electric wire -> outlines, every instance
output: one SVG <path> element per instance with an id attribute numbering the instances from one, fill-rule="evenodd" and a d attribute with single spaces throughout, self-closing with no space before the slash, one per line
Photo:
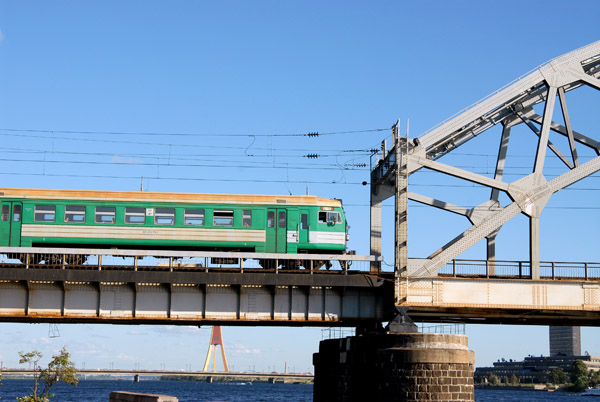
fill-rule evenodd
<path id="1" fill-rule="evenodd" d="M 259 134 L 249 133 L 192 133 L 170 132 L 149 132 L 127 131 L 101 131 L 79 130 L 61 130 L 39 129 L 0 128 L 0 131 L 18 132 L 27 133 L 48 133 L 71 134 L 100 135 L 115 135 L 163 136 L 196 137 L 303 137 L 305 136 L 312 137 L 338 135 L 376 132 L 387 131 L 388 129 L 379 128 L 354 130 L 323 132 L 312 132 L 290 133 L 285 134 L 281 133 L 263 133 Z"/>
<path id="2" fill-rule="evenodd" d="M 20 159 L 0 158 L 0 162 L 34 163 L 51 164 L 64 164 L 87 165 L 92 166 L 97 165 L 126 166 L 183 167 L 227 168 L 261 169 L 284 168 L 288 168 L 296 170 L 333 170 L 337 171 L 342 170 L 368 170 L 364 168 L 342 167 L 337 165 L 313 167 L 309 166 L 288 166 L 284 163 L 276 163 L 277 166 L 259 166 L 239 164 L 231 165 L 216 164 L 168 163 L 135 162 L 131 161 L 118 162 L 118 161 L 105 162 L 97 161 L 87 161 L 65 160 L 59 161 L 55 160 L 25 159 Z"/>

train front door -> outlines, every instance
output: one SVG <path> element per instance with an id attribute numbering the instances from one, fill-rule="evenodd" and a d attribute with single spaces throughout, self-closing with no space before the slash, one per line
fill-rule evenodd
<path id="1" fill-rule="evenodd" d="M 266 245 L 266 252 L 285 253 L 287 250 L 287 211 L 284 209 L 268 209 L 267 212 Z"/>
<path id="2" fill-rule="evenodd" d="M 7 201 L 1 203 L 0 208 L 1 208 L 0 225 L 0 246 L 10 246 L 15 247 L 20 246 L 21 232 L 22 208 L 22 203 L 18 202 L 5 202 Z"/>
<path id="3" fill-rule="evenodd" d="M 299 240 L 298 238 L 299 243 L 304 245 L 308 243 L 309 235 L 308 216 L 309 212 L 308 209 L 300 209 L 300 213 L 299 234 Z"/>

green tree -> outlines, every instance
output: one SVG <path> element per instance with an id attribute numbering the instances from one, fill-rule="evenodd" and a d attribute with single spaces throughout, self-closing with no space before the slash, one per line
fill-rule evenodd
<path id="1" fill-rule="evenodd" d="M 77 371 L 70 359 L 70 355 L 65 347 L 53 356 L 46 369 L 41 369 L 38 363 L 42 356 L 41 352 L 37 350 L 27 353 L 19 352 L 20 359 L 19 364 L 32 363 L 34 372 L 34 385 L 31 389 L 32 394 L 18 398 L 16 402 L 48 402 L 53 395 L 50 392 L 52 387 L 60 381 L 75 386 L 79 383 L 76 375 Z"/>
<path id="2" fill-rule="evenodd" d="M 570 373 L 570 380 L 573 384 L 572 391 L 581 391 L 587 388 L 589 384 L 588 371 L 587 365 L 581 360 L 576 360 L 573 364 Z"/>
<path id="3" fill-rule="evenodd" d="M 589 386 L 594 387 L 598 386 L 600 383 L 600 371 L 590 371 Z"/>
<path id="4" fill-rule="evenodd" d="M 563 384 L 567 382 L 569 377 L 567 375 L 562 368 L 554 368 L 551 372 L 549 378 L 550 378 L 550 382 L 554 384 Z"/>
<path id="5" fill-rule="evenodd" d="M 492 385 L 497 385 L 499 384 L 499 380 L 497 376 L 493 373 L 490 372 L 488 375 L 487 380 L 488 378 L 488 383 Z"/>
<path id="6" fill-rule="evenodd" d="M 516 375 L 513 373 L 510 378 L 510 384 L 518 384 L 519 382 L 519 381 Z"/>

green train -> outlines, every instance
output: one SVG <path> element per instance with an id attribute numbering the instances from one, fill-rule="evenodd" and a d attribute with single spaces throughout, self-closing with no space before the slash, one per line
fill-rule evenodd
<path id="1" fill-rule="evenodd" d="M 26 189 L 0 188 L 1 217 L 0 222 L 0 246 L 23 247 L 109 248 L 232 251 L 267 253 L 301 253 L 344 254 L 348 237 L 348 226 L 340 200 L 309 196 L 242 195 L 141 192 Z"/>

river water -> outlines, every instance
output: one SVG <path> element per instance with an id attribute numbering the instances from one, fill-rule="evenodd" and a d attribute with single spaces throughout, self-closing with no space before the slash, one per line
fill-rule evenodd
<path id="1" fill-rule="evenodd" d="M 219 383 L 164 381 L 142 381 L 138 383 L 122 380 L 81 380 L 77 387 L 67 386 L 60 384 L 55 387 L 53 402 L 108 402 L 110 392 L 119 390 L 124 391 L 160 394 L 175 396 L 182 402 L 208 402 L 216 401 L 239 402 L 312 402 L 312 385 L 254 383 L 250 385 L 238 383 Z M 475 395 L 475 402 L 487 402 L 498 401 L 517 402 L 568 401 L 579 400 L 583 402 L 590 398 L 580 399 L 581 395 L 568 393 L 553 393 L 530 391 L 517 391 L 477 389 Z M 32 384 L 32 380 L 3 380 L 3 384 L 0 388 L 1 402 L 15 401 L 16 397 L 25 395 Z"/>

